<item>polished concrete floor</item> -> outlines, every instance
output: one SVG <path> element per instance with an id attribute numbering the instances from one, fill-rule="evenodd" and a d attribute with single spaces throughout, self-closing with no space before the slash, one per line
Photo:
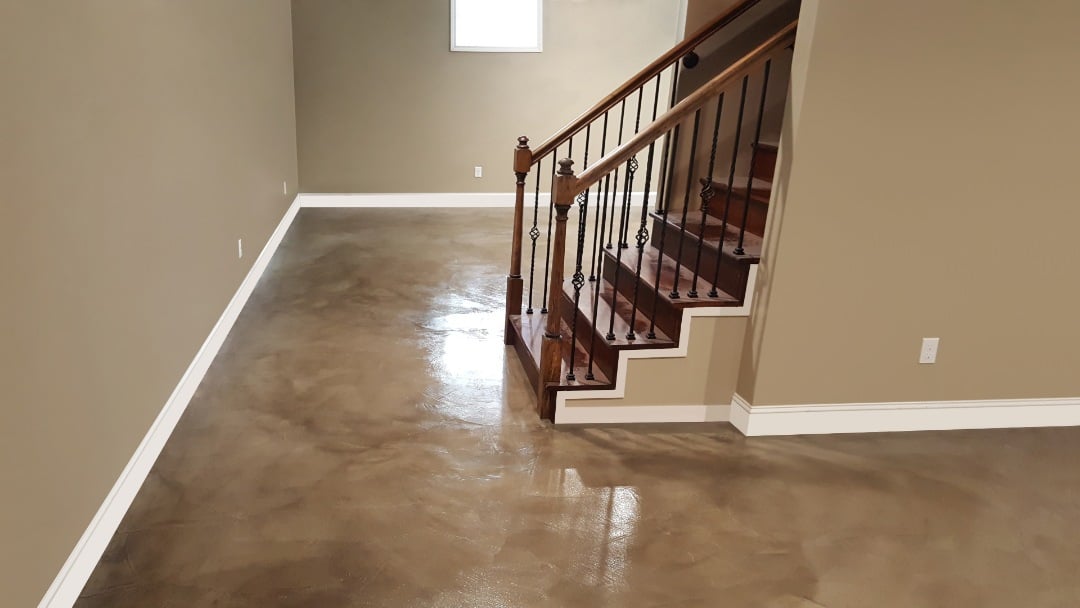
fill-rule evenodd
<path id="1" fill-rule="evenodd" d="M 538 422 L 519 363 L 500 340 L 508 212 L 485 210 L 302 210 L 76 605 L 79 607 L 551 607 L 724 606 L 737 607 L 1075 607 L 1080 598 L 1080 428 L 745 439 L 727 425 L 557 428 Z"/>

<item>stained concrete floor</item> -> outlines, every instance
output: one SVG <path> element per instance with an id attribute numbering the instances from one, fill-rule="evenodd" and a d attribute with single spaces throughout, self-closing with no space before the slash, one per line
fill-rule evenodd
<path id="1" fill-rule="evenodd" d="M 522 371 L 500 337 L 508 213 L 501 210 L 302 210 L 77 603 L 78 607 L 349 607 L 354 606 L 509 607 L 766 606 L 771 607 L 1080 606 L 1080 428 L 745 439 L 727 425 L 553 428 L 537 421 Z"/>

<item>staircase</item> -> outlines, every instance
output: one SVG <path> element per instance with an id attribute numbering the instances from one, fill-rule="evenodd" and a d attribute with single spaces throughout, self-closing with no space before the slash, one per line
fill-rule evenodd
<path id="1" fill-rule="evenodd" d="M 523 136 L 515 150 L 516 199 L 511 266 L 508 277 L 505 342 L 513 346 L 536 392 L 539 417 L 554 422 L 557 392 L 613 389 L 622 350 L 669 349 L 680 343 L 685 308 L 739 306 L 745 301 L 752 266 L 759 262 L 778 146 L 765 138 L 780 127 L 767 109 L 769 99 L 784 101 L 786 74 L 780 72 L 795 36 L 796 22 L 789 22 L 699 87 L 685 96 L 679 89 L 680 73 L 695 62 L 684 59 L 750 12 L 760 1 L 748 0 L 733 7 L 678 44 L 535 150 Z"/>

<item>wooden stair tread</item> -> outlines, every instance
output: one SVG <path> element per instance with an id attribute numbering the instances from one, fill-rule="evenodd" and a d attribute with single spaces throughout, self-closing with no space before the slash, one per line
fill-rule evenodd
<path id="1" fill-rule="evenodd" d="M 778 152 L 778 142 L 773 142 L 759 141 L 756 145 L 758 149 L 764 151 L 774 153 Z"/>
<path id="2" fill-rule="evenodd" d="M 612 318 L 611 294 L 615 294 L 615 308 L 613 332 L 615 336 L 614 340 L 604 339 L 607 344 L 619 349 L 668 348 L 675 346 L 675 342 L 654 327 L 656 338 L 650 339 L 646 337 L 649 331 L 649 323 L 639 306 L 634 321 L 635 340 L 629 340 L 626 336 L 630 327 L 629 319 L 633 308 L 632 302 L 621 293 L 617 293 L 612 285 L 601 276 L 596 279 L 601 282 L 601 293 L 596 310 L 596 319 L 599 323 L 600 336 L 606 335 Z M 578 305 L 579 314 L 593 326 L 598 327 L 592 317 L 596 283 L 587 281 L 582 289 Z M 573 285 L 567 280 L 564 284 L 564 292 L 569 302 L 573 302 Z M 639 287 L 640 293 L 639 298 L 651 297 L 651 292 L 644 288 Z"/>
<path id="3" fill-rule="evenodd" d="M 719 232 L 724 229 L 723 238 L 723 251 L 741 261 L 747 263 L 755 263 L 759 261 L 763 247 L 763 238 L 748 231 L 743 236 L 743 246 L 744 254 L 740 255 L 734 254 L 739 242 L 739 226 L 735 226 L 730 223 L 724 228 L 722 219 L 706 213 L 705 236 L 705 245 L 714 251 L 721 240 Z M 701 210 L 686 212 L 686 232 L 694 236 L 696 241 L 701 229 Z M 682 221 L 682 213 L 676 212 L 668 214 L 667 223 L 677 229 Z M 662 214 L 653 211 L 651 215 L 655 218 L 663 220 Z M 696 242 L 692 245 L 696 247 Z"/>
<path id="4" fill-rule="evenodd" d="M 698 298 L 692 298 L 687 295 L 691 287 L 693 279 L 693 269 L 682 264 L 679 268 L 679 298 L 670 298 L 670 293 L 674 284 L 676 262 L 673 258 L 663 255 L 656 247 L 646 246 L 643 250 L 641 281 L 649 298 L 656 287 L 657 263 L 659 259 L 661 270 L 660 275 L 659 296 L 677 308 L 709 306 L 740 306 L 739 299 L 717 288 L 717 298 L 706 295 L 714 288 L 708 278 L 699 275 L 697 284 Z M 624 256 L 617 262 L 614 255 L 605 249 L 605 263 L 618 263 L 632 275 L 636 270 L 636 255 Z M 636 249 L 631 247 L 630 251 L 636 254 Z"/>
<path id="5" fill-rule="evenodd" d="M 570 381 L 565 379 L 569 371 L 570 331 L 568 326 L 565 322 L 561 324 L 562 339 L 562 363 L 559 390 L 579 390 L 612 388 L 614 385 L 600 369 L 593 368 L 594 380 L 586 380 L 588 355 L 580 340 L 576 341 L 573 346 L 576 350 L 574 367 L 576 380 Z M 533 366 L 532 369 L 526 368 L 527 373 L 535 386 L 535 379 L 538 374 L 543 338 L 548 315 L 535 312 L 531 314 L 510 315 L 510 322 L 517 335 L 516 347 L 526 349 Z"/>

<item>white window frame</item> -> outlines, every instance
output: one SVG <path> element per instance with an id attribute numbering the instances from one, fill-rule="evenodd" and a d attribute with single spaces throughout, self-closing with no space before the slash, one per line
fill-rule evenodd
<path id="1" fill-rule="evenodd" d="M 450 50 L 454 52 L 497 52 L 512 53 L 516 52 L 529 53 L 543 52 L 543 0 L 535 0 L 537 13 L 537 45 L 533 47 L 494 47 L 458 46 L 456 39 L 457 0 L 450 0 L 450 35 L 451 39 Z"/>

